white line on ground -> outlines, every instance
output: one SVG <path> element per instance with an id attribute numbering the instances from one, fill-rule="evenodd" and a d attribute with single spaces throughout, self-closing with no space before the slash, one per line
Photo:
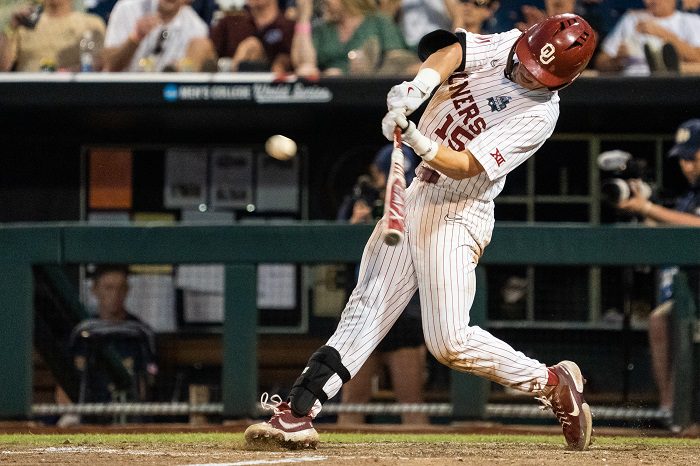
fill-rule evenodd
<path id="1" fill-rule="evenodd" d="M 327 457 L 319 456 L 305 456 L 307 457 L 285 458 L 279 458 L 267 460 L 247 460 L 230 463 L 218 463 L 196 464 L 191 464 L 186 466 L 232 466 L 255 465 L 290 463 L 299 463 L 317 461 L 322 461 L 328 459 Z"/>

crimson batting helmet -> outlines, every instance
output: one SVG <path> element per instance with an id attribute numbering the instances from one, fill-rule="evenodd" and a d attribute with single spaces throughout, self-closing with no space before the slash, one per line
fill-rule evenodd
<path id="1" fill-rule="evenodd" d="M 551 90 L 558 90 L 573 82 L 582 72 L 591 58 L 596 47 L 597 35 L 588 22 L 578 15 L 566 13 L 549 17 L 526 30 L 516 41 L 511 50 L 506 68 L 506 75 L 510 80 L 513 68 L 513 55 L 516 55 L 519 61 L 536 80 Z"/>

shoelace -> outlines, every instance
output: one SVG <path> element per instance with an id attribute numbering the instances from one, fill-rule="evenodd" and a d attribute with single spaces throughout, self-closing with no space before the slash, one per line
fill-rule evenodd
<path id="1" fill-rule="evenodd" d="M 560 404 L 556 403 L 558 410 L 554 405 L 546 396 L 541 396 L 539 397 L 535 397 L 536 400 L 540 402 L 544 406 L 540 406 L 541 410 L 551 409 L 555 415 L 558 421 L 562 426 L 566 426 L 571 425 L 571 422 L 568 418 L 568 416 L 565 411 L 562 410 Z M 553 398 L 556 397 L 556 394 L 551 397 Z"/>
<path id="2" fill-rule="evenodd" d="M 283 402 L 282 398 L 277 394 L 271 396 L 265 391 L 261 396 L 260 402 L 263 410 L 272 410 L 275 415 L 279 415 L 282 411 L 278 409 L 279 404 Z M 268 399 L 270 402 L 272 403 L 268 403 Z"/>

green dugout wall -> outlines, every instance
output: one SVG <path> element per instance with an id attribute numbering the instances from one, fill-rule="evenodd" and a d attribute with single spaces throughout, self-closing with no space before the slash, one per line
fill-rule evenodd
<path id="1" fill-rule="evenodd" d="M 257 395 L 256 264 L 268 262 L 320 263 L 325 262 L 358 261 L 371 227 L 341 225 L 323 222 L 305 222 L 300 224 L 228 226 L 89 226 L 77 224 L 46 224 L 5 226 L 0 228 L 0 363 L 4 375 L 0 379 L 0 419 L 27 418 L 31 412 L 32 379 L 33 265 L 112 262 L 135 263 L 225 263 L 225 297 L 223 389 L 224 414 L 228 417 L 241 417 L 253 414 Z M 482 261 L 487 264 L 580 265 L 700 265 L 700 243 L 697 229 L 664 227 L 650 228 L 627 225 L 616 226 L 498 224 Z M 483 412 L 488 388 L 483 380 L 464 374 L 454 374 L 452 386 L 453 414 L 458 417 L 479 417 Z M 472 314 L 474 323 L 485 322 L 486 302 L 482 285 L 476 298 Z M 690 317 L 683 327 L 691 340 L 695 321 Z M 693 370 L 693 357 L 689 354 L 683 361 L 688 372 Z M 690 340 L 684 348 L 691 353 L 694 345 Z M 477 279 L 483 283 L 483 273 Z"/>

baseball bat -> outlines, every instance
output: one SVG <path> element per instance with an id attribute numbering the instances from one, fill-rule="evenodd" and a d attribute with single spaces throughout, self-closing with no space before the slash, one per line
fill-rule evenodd
<path id="1" fill-rule="evenodd" d="M 384 227 L 383 236 L 384 242 L 388 245 L 393 246 L 399 243 L 403 239 L 405 228 L 405 212 L 404 207 L 406 182 L 404 170 L 404 155 L 402 151 L 401 130 L 397 127 L 394 133 L 394 146 L 391 156 L 391 164 L 386 187 L 384 209 Z"/>

